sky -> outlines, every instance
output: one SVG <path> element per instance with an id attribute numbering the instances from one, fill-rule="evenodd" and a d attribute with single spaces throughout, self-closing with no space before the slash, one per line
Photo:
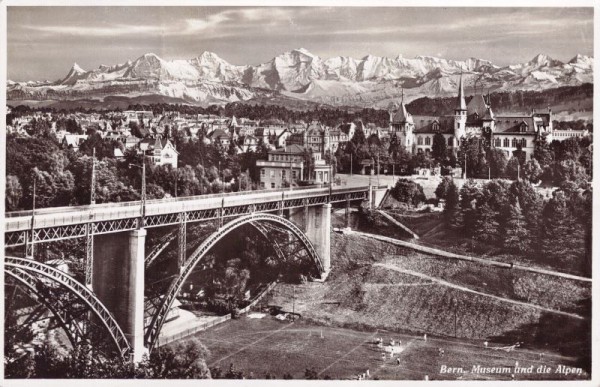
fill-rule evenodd
<path id="1" fill-rule="evenodd" d="M 593 8 L 484 8 L 336 7 L 59 7 L 33 7 L 9 6 L 7 12 L 7 45 L 8 79 L 16 81 L 35 80 L 55 80 L 65 77 L 74 62 L 86 70 L 133 60 L 150 51 L 165 59 L 190 59 L 210 50 L 232 64 L 242 65 L 263 63 L 284 52 L 301 47 L 320 57 L 348 56 L 361 58 L 367 55 L 413 58 L 418 55 L 427 55 L 459 60 L 473 57 L 490 60 L 500 66 L 528 61 L 540 52 L 566 62 L 578 53 L 593 56 Z"/>

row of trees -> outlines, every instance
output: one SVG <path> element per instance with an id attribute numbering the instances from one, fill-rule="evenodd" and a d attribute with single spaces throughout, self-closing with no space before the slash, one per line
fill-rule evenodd
<path id="1" fill-rule="evenodd" d="M 464 168 L 466 164 L 466 174 L 468 178 L 508 178 L 512 179 L 523 178 L 535 183 L 541 180 L 545 183 L 553 185 L 559 185 L 564 181 L 576 181 L 579 185 L 591 180 L 592 172 L 592 162 L 591 139 L 574 137 L 561 141 L 554 141 L 549 144 L 542 138 L 535 140 L 533 158 L 527 161 L 525 152 L 518 148 L 509 159 L 505 152 L 499 149 L 489 147 L 483 142 L 476 138 L 470 138 L 463 141 L 458 151 L 458 165 Z"/>
<path id="2" fill-rule="evenodd" d="M 551 199 L 547 200 L 526 180 L 511 182 L 500 180 L 492 180 L 482 185 L 470 179 L 459 190 L 451 178 L 444 178 L 435 191 L 437 198 L 446 200 L 443 216 L 447 225 L 459 234 L 480 242 L 498 247 L 508 252 L 525 255 L 541 263 L 581 273 L 590 274 L 591 262 L 592 190 L 583 190 L 571 181 L 564 182 L 559 189 L 555 190 Z"/>
<path id="3" fill-rule="evenodd" d="M 27 379 L 33 378 L 46 379 L 65 378 L 83 379 L 112 378 L 125 379 L 162 379 L 166 378 L 183 379 L 211 379 L 210 371 L 206 363 L 209 353 L 208 349 L 195 338 L 174 346 L 166 346 L 160 347 L 138 364 L 123 361 L 119 357 L 107 358 L 99 362 L 91 348 L 82 345 L 72 350 L 66 355 L 59 354 L 52 346 L 45 344 L 38 346 L 33 354 L 28 352 L 24 354 L 16 353 L 14 349 L 5 345 L 4 370 L 6 378 Z"/>
<path id="4" fill-rule="evenodd" d="M 96 149 L 96 180 L 95 191 L 97 203 L 138 200 L 141 193 L 141 171 L 129 164 L 141 165 L 144 159 L 133 150 L 127 150 L 118 141 L 102 139 L 98 133 L 93 133 L 81 144 L 78 152 L 62 147 L 50 130 L 36 132 L 34 136 L 24 137 L 7 134 L 7 173 L 5 202 L 7 210 L 31 209 L 33 204 L 33 184 L 36 180 L 36 208 L 59 206 L 88 204 L 90 200 L 92 153 Z M 174 140 L 179 151 L 179 168 L 173 169 L 169 166 L 146 166 L 147 198 L 162 198 L 166 196 L 186 196 L 234 190 L 246 190 L 256 187 L 259 175 L 255 167 L 256 159 L 266 157 L 266 147 L 260 147 L 259 152 L 252 152 L 235 155 L 212 144 L 206 144 L 200 139 L 185 141 L 177 136 Z M 123 160 L 116 160 L 112 152 L 116 146 L 126 152 Z"/>

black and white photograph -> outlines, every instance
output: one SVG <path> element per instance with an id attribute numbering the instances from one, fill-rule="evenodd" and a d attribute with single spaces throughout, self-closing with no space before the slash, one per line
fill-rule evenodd
<path id="1" fill-rule="evenodd" d="M 127 383 L 142 379 L 213 379 L 314 381 L 424 381 L 578 381 L 589 387 L 600 380 L 591 355 L 599 332 L 592 332 L 592 272 L 598 275 L 593 231 L 594 5 L 592 1 L 485 5 L 390 3 L 260 4 L 146 3 L 35 3 L 9 0 L 0 6 L 2 66 L 0 172 L 3 212 L 3 348 L 2 385 L 43 385 L 65 379 L 78 383 Z"/>

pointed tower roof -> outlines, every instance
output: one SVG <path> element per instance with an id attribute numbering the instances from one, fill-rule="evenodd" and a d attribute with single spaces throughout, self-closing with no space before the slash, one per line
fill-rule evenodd
<path id="1" fill-rule="evenodd" d="M 484 120 L 491 121 L 489 120 L 494 120 L 494 115 L 492 111 L 491 107 L 488 107 L 483 117 L 481 118 Z"/>
<path id="2" fill-rule="evenodd" d="M 413 123 L 413 119 L 411 114 L 407 111 L 406 106 L 402 103 L 399 108 L 397 112 L 395 114 L 392 120 L 393 123 Z"/>
<path id="3" fill-rule="evenodd" d="M 457 103 L 456 110 L 466 110 L 466 105 L 463 87 L 462 73 L 461 71 L 459 82 L 459 90 L 458 99 Z"/>
<path id="4" fill-rule="evenodd" d="M 487 107 L 488 107 L 486 103 L 483 95 L 475 95 L 471 100 L 467 106 L 467 114 L 470 115 L 476 112 L 478 116 L 481 117 L 485 114 Z"/>
<path id="5" fill-rule="evenodd" d="M 411 114 L 407 111 L 406 106 L 404 103 L 404 96 L 403 87 L 402 89 L 401 99 L 397 112 L 396 111 L 394 115 L 393 114 L 392 123 L 413 123 L 413 119 Z"/>

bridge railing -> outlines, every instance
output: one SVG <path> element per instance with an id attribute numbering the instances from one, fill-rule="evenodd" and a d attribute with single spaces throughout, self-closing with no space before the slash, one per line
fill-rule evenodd
<path id="1" fill-rule="evenodd" d="M 199 200 L 215 198 L 223 198 L 235 196 L 243 196 L 264 193 L 270 193 L 277 192 L 287 194 L 285 193 L 296 191 L 323 190 L 324 192 L 329 189 L 326 183 L 321 185 L 315 185 L 289 188 L 285 189 L 276 188 L 247 191 L 240 191 L 223 193 L 199 195 L 147 200 L 146 205 Z M 126 202 L 102 203 L 91 205 L 68 206 L 40 208 L 35 211 L 35 215 L 40 215 L 91 210 L 100 210 L 104 208 L 125 207 L 139 207 L 142 201 L 128 201 Z M 5 212 L 5 218 L 11 218 L 29 216 L 33 214 L 33 210 L 22 210 L 18 211 Z M 354 191 L 363 189 L 367 186 L 345 187 L 333 186 L 334 192 L 347 191 Z"/>
<path id="2" fill-rule="evenodd" d="M 330 187 L 296 187 L 290 190 L 271 189 L 255 191 L 248 191 L 174 198 L 150 200 L 146 205 L 146 215 L 148 216 L 191 211 L 252 204 L 327 195 L 330 191 Z M 35 215 L 35 228 L 39 228 L 81 224 L 93 221 L 123 220 L 141 217 L 141 201 L 109 203 L 71 207 L 59 207 L 36 210 Z M 9 232 L 31 229 L 32 211 L 6 212 L 5 231 Z M 364 191 L 367 186 L 343 187 L 331 187 L 331 194 L 337 194 Z M 387 188 L 387 186 L 372 186 L 373 189 Z"/>
<path id="3" fill-rule="evenodd" d="M 158 336 L 156 347 L 163 346 L 178 340 L 185 337 L 192 335 L 198 332 L 203 331 L 211 327 L 222 323 L 231 319 L 231 313 L 223 316 L 217 317 L 210 321 L 193 327 L 169 336 Z"/>

